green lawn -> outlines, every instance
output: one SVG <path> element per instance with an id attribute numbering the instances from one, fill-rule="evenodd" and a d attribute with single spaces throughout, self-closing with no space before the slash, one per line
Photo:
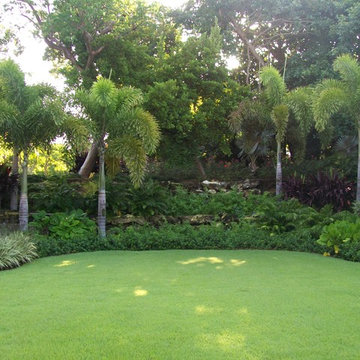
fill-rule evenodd
<path id="1" fill-rule="evenodd" d="M 342 360 L 359 359 L 360 349 L 360 264 L 347 262 L 312 254 L 268 251 L 172 251 L 128 252 L 115 251 L 90 253 L 44 258 L 15 270 L 0 272 L 0 359 L 50 359 L 165 359 L 267 359 L 271 360 L 290 359 L 331 359 Z"/>

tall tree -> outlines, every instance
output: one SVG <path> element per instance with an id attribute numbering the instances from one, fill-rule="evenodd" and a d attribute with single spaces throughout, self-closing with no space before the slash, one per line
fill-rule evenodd
<path id="1" fill-rule="evenodd" d="M 59 127 L 63 119 L 63 114 L 62 103 L 58 98 L 56 92 L 52 87 L 45 85 L 26 86 L 25 82 L 19 81 L 21 87 L 16 83 L 7 83 L 4 87 L 5 91 L 9 91 L 14 98 L 18 98 L 19 102 L 6 101 L 6 97 L 2 99 L 0 105 L 0 128 L 6 142 L 12 145 L 18 151 L 22 151 L 23 155 L 21 181 L 21 190 L 19 212 L 19 220 L 20 230 L 25 231 L 28 226 L 28 206 L 27 183 L 28 159 L 29 152 L 35 147 L 49 144 L 59 133 Z M 9 69 L 7 71 L 13 72 L 11 79 L 23 79 L 23 74 L 18 66 L 13 61 L 9 60 L 0 65 Z"/>
<path id="2" fill-rule="evenodd" d="M 314 91 L 313 105 L 315 122 L 316 128 L 320 131 L 324 131 L 327 127 L 331 126 L 331 118 L 341 110 L 346 110 L 356 125 L 358 140 L 360 139 L 360 66 L 358 61 L 351 55 L 345 54 L 336 58 L 333 65 L 334 70 L 340 74 L 340 80 L 325 80 L 316 87 Z M 358 162 L 357 185 L 356 201 L 360 201 L 360 147 L 358 144 Z"/>
<path id="3" fill-rule="evenodd" d="M 277 153 L 276 172 L 276 195 L 280 195 L 282 192 L 282 167 L 281 163 L 282 151 L 282 142 L 285 136 L 287 124 L 288 123 L 289 111 L 287 106 L 284 102 L 284 98 L 286 91 L 286 87 L 283 79 L 277 70 L 272 67 L 264 67 L 261 72 L 260 79 L 264 85 L 267 98 L 271 107 L 271 117 L 274 123 L 276 130 Z"/>
<path id="4" fill-rule="evenodd" d="M 25 99 L 25 82 L 24 75 L 13 61 L 2 61 L 0 64 L 0 95 L 5 103 L 18 109 L 23 109 L 25 105 L 24 103 Z M 18 179 L 19 171 L 18 173 L 19 161 L 19 150 L 16 145 L 13 145 L 13 154 L 11 172 L 11 176 L 13 179 L 10 191 L 10 210 L 16 211 L 18 208 Z"/>
<path id="5" fill-rule="evenodd" d="M 167 14 L 165 8 L 158 5 L 148 5 L 142 1 L 132 0 L 100 0 L 93 2 L 82 0 L 55 0 L 51 2 L 44 0 L 35 2 L 30 0 L 8 0 L 8 10 L 18 11 L 34 25 L 36 35 L 44 40 L 48 46 L 46 56 L 49 60 L 53 60 L 56 65 L 56 70 L 65 76 L 68 86 L 90 88 L 98 75 L 108 76 L 112 71 L 112 78 L 117 83 L 144 88 L 151 82 L 155 81 L 153 68 L 156 62 L 167 54 L 172 43 L 178 41 L 180 36 Z M 80 170 L 80 175 L 87 178 L 90 174 L 97 157 L 96 145 L 92 144 L 87 158 Z"/>
<path id="6" fill-rule="evenodd" d="M 329 65 L 338 54 L 348 52 L 359 54 L 359 6 L 357 0 L 344 1 L 340 0 L 321 0 L 317 1 L 279 0 L 272 1 L 262 0 L 189 0 L 184 11 L 177 14 L 177 19 L 187 27 L 201 32 L 208 31 L 213 22 L 217 18 L 224 34 L 225 42 L 222 50 L 237 57 L 240 63 L 240 67 L 235 74 L 243 81 L 256 83 L 259 68 L 266 64 L 271 64 L 280 70 L 284 67 L 286 55 L 288 59 L 287 66 L 286 82 L 290 89 L 297 87 L 315 83 L 326 76 L 331 76 L 332 70 Z"/>
<path id="7" fill-rule="evenodd" d="M 232 136 L 227 125 L 227 118 L 230 113 L 237 105 L 240 99 L 249 95 L 250 90 L 229 79 L 228 72 L 221 57 L 221 36 L 219 27 L 215 25 L 209 34 L 204 33 L 200 37 L 190 36 L 186 42 L 178 44 L 176 51 L 163 59 L 156 69 L 156 82 L 148 88 L 146 95 L 146 108 L 155 115 L 159 122 L 163 134 L 161 143 L 159 147 L 159 153 L 162 159 L 176 163 L 189 163 L 189 160 L 197 161 L 203 153 L 214 155 L 230 154 L 229 140 Z"/>
<path id="8" fill-rule="evenodd" d="M 94 141 L 97 145 L 99 150 L 99 182 L 98 205 L 98 222 L 99 234 L 102 238 L 106 236 L 106 205 L 105 182 L 105 163 L 104 161 L 105 151 L 110 151 L 112 154 L 124 159 L 130 171 L 130 176 L 132 183 L 136 186 L 140 185 L 144 176 L 146 164 L 146 155 L 154 152 L 159 142 L 160 134 L 156 120 L 147 112 L 142 109 L 141 106 L 143 99 L 141 91 L 134 88 L 128 87 L 116 88 L 113 82 L 107 79 L 100 78 L 93 85 L 89 91 L 80 91 L 77 95 L 78 100 L 92 125 L 91 127 Z"/>
<path id="9" fill-rule="evenodd" d="M 311 109 L 311 100 L 312 88 L 299 88 L 287 93 L 284 80 L 279 71 L 272 67 L 264 67 L 260 73 L 260 81 L 264 84 L 266 97 L 271 108 L 271 117 L 275 126 L 276 131 L 277 153 L 276 178 L 276 195 L 280 195 L 282 191 L 282 167 L 281 163 L 282 151 L 282 143 L 285 137 L 290 113 L 292 113 L 297 124 L 298 134 L 298 138 L 303 140 L 304 146 L 306 137 L 311 127 L 313 116 Z"/>

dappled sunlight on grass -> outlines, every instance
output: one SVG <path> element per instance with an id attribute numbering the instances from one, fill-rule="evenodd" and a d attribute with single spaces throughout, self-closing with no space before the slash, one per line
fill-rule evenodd
<path id="1" fill-rule="evenodd" d="M 217 257 L 197 257 L 199 258 L 195 258 L 184 261 L 177 262 L 183 265 L 196 264 L 201 263 L 205 263 L 207 262 L 213 264 L 223 263 L 224 261 L 221 259 Z"/>
<path id="2" fill-rule="evenodd" d="M 139 287 L 137 287 L 134 291 L 134 295 L 137 297 L 141 297 L 146 296 L 148 295 L 148 291 Z"/>
<path id="3" fill-rule="evenodd" d="M 202 346 L 209 347 L 215 347 L 219 348 L 224 351 L 234 351 L 234 350 L 238 351 L 244 348 L 245 344 L 245 336 L 241 334 L 235 333 L 226 330 L 222 332 L 217 334 L 202 334 L 199 339 Z"/>
<path id="4" fill-rule="evenodd" d="M 359 313 L 360 286 L 360 264 L 325 258 L 319 255 L 291 252 L 227 250 L 173 250 L 169 251 L 111 251 L 71 254 L 40 259 L 16 271 L 0 272 L 0 294 L 0 348 L 1 360 L 12 359 L 30 360 L 37 359 L 116 359 L 129 360 L 152 359 L 190 360 L 194 359 L 219 360 L 281 360 L 358 359 L 360 351 L 360 323 L 354 314 Z"/>
<path id="5" fill-rule="evenodd" d="M 54 265 L 54 267 L 63 267 L 70 266 L 76 263 L 75 261 L 65 260 L 60 263 L 61 264 Z"/>
<path id="6" fill-rule="evenodd" d="M 236 311 L 236 313 L 240 315 L 244 315 L 248 314 L 248 309 L 246 308 L 242 308 Z"/>
<path id="7" fill-rule="evenodd" d="M 230 262 L 233 266 L 240 266 L 246 263 L 246 261 L 244 260 L 231 259 Z"/>
<path id="8" fill-rule="evenodd" d="M 209 306 L 199 305 L 195 307 L 195 313 L 199 315 L 210 314 L 218 313 L 222 311 L 222 309 L 221 308 L 207 307 Z"/>
<path id="9" fill-rule="evenodd" d="M 202 266 L 206 263 L 215 264 L 223 264 L 227 266 L 240 266 L 246 263 L 246 261 L 244 260 L 235 259 L 231 259 L 227 265 L 224 260 L 220 258 L 216 257 L 197 257 L 199 258 L 194 258 L 183 261 L 179 261 L 177 262 L 183 265 L 188 265 L 195 264 L 198 266 Z M 217 267 L 216 265 L 216 269 L 219 270 L 223 269 L 223 266 L 218 265 Z"/>

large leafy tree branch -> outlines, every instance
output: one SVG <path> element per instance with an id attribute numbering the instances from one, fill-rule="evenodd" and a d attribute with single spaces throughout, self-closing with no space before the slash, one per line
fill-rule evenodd
<path id="1" fill-rule="evenodd" d="M 241 66 L 235 74 L 249 83 L 257 81 L 259 68 L 269 63 L 281 70 L 287 61 L 287 70 L 286 78 L 289 89 L 314 83 L 327 76 L 332 76 L 332 70 L 329 64 L 338 54 L 346 52 L 359 53 L 359 6 L 356 0 L 343 1 L 335 0 L 304 1 L 290 0 L 277 0 L 273 1 L 261 0 L 189 0 L 184 11 L 177 14 L 177 19 L 189 29 L 201 32 L 208 31 L 215 18 L 219 21 L 225 39 L 223 49 L 227 53 L 237 56 Z"/>
<path id="2" fill-rule="evenodd" d="M 12 2 L 19 7 L 22 15 L 34 25 L 37 34 L 43 38 L 49 48 L 62 55 L 80 72 L 87 70 L 94 65 L 95 57 L 101 53 L 105 47 L 103 40 L 104 36 L 114 31 L 116 10 L 112 1 L 102 0 L 90 3 L 82 0 L 69 0 L 71 1 L 57 0 L 51 2 L 47 0 L 36 2 L 29 0 L 16 0 Z"/>

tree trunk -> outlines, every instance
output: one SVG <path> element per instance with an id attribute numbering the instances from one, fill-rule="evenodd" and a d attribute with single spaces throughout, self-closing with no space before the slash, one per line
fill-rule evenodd
<path id="1" fill-rule="evenodd" d="M 104 152 L 104 144 L 103 139 L 99 145 L 99 183 L 98 206 L 98 226 L 99 234 L 102 238 L 106 237 L 106 203 L 105 180 L 105 175 Z"/>
<path id="2" fill-rule="evenodd" d="M 10 191 L 10 210 L 13 211 L 17 211 L 18 209 L 18 179 L 19 171 L 18 167 L 19 163 L 19 152 L 17 148 L 13 148 L 13 156 L 11 174 L 13 180 L 12 183 Z"/>
<path id="3" fill-rule="evenodd" d="M 277 155 L 276 174 L 276 195 L 281 195 L 282 191 L 282 175 L 281 156 L 281 142 L 279 141 L 277 141 Z"/>
<path id="4" fill-rule="evenodd" d="M 96 143 L 97 142 L 94 142 L 91 147 L 87 155 L 85 160 L 78 173 L 81 177 L 86 178 L 88 178 L 93 169 L 96 162 L 97 156 L 98 147 Z"/>
<path id="5" fill-rule="evenodd" d="M 356 197 L 356 201 L 359 202 L 360 202 L 360 119 L 358 122 L 358 161 L 357 178 L 357 184 Z"/>
<path id="6" fill-rule="evenodd" d="M 24 152 L 24 157 L 22 165 L 21 189 L 20 201 L 19 212 L 19 225 L 20 231 L 27 231 L 28 229 L 28 203 L 27 186 L 27 182 L 28 160 L 28 154 L 26 149 Z"/>
<path id="7" fill-rule="evenodd" d="M 203 178 L 206 178 L 206 173 L 202 164 L 199 158 L 196 155 L 195 160 L 195 162 L 200 173 Z"/>

